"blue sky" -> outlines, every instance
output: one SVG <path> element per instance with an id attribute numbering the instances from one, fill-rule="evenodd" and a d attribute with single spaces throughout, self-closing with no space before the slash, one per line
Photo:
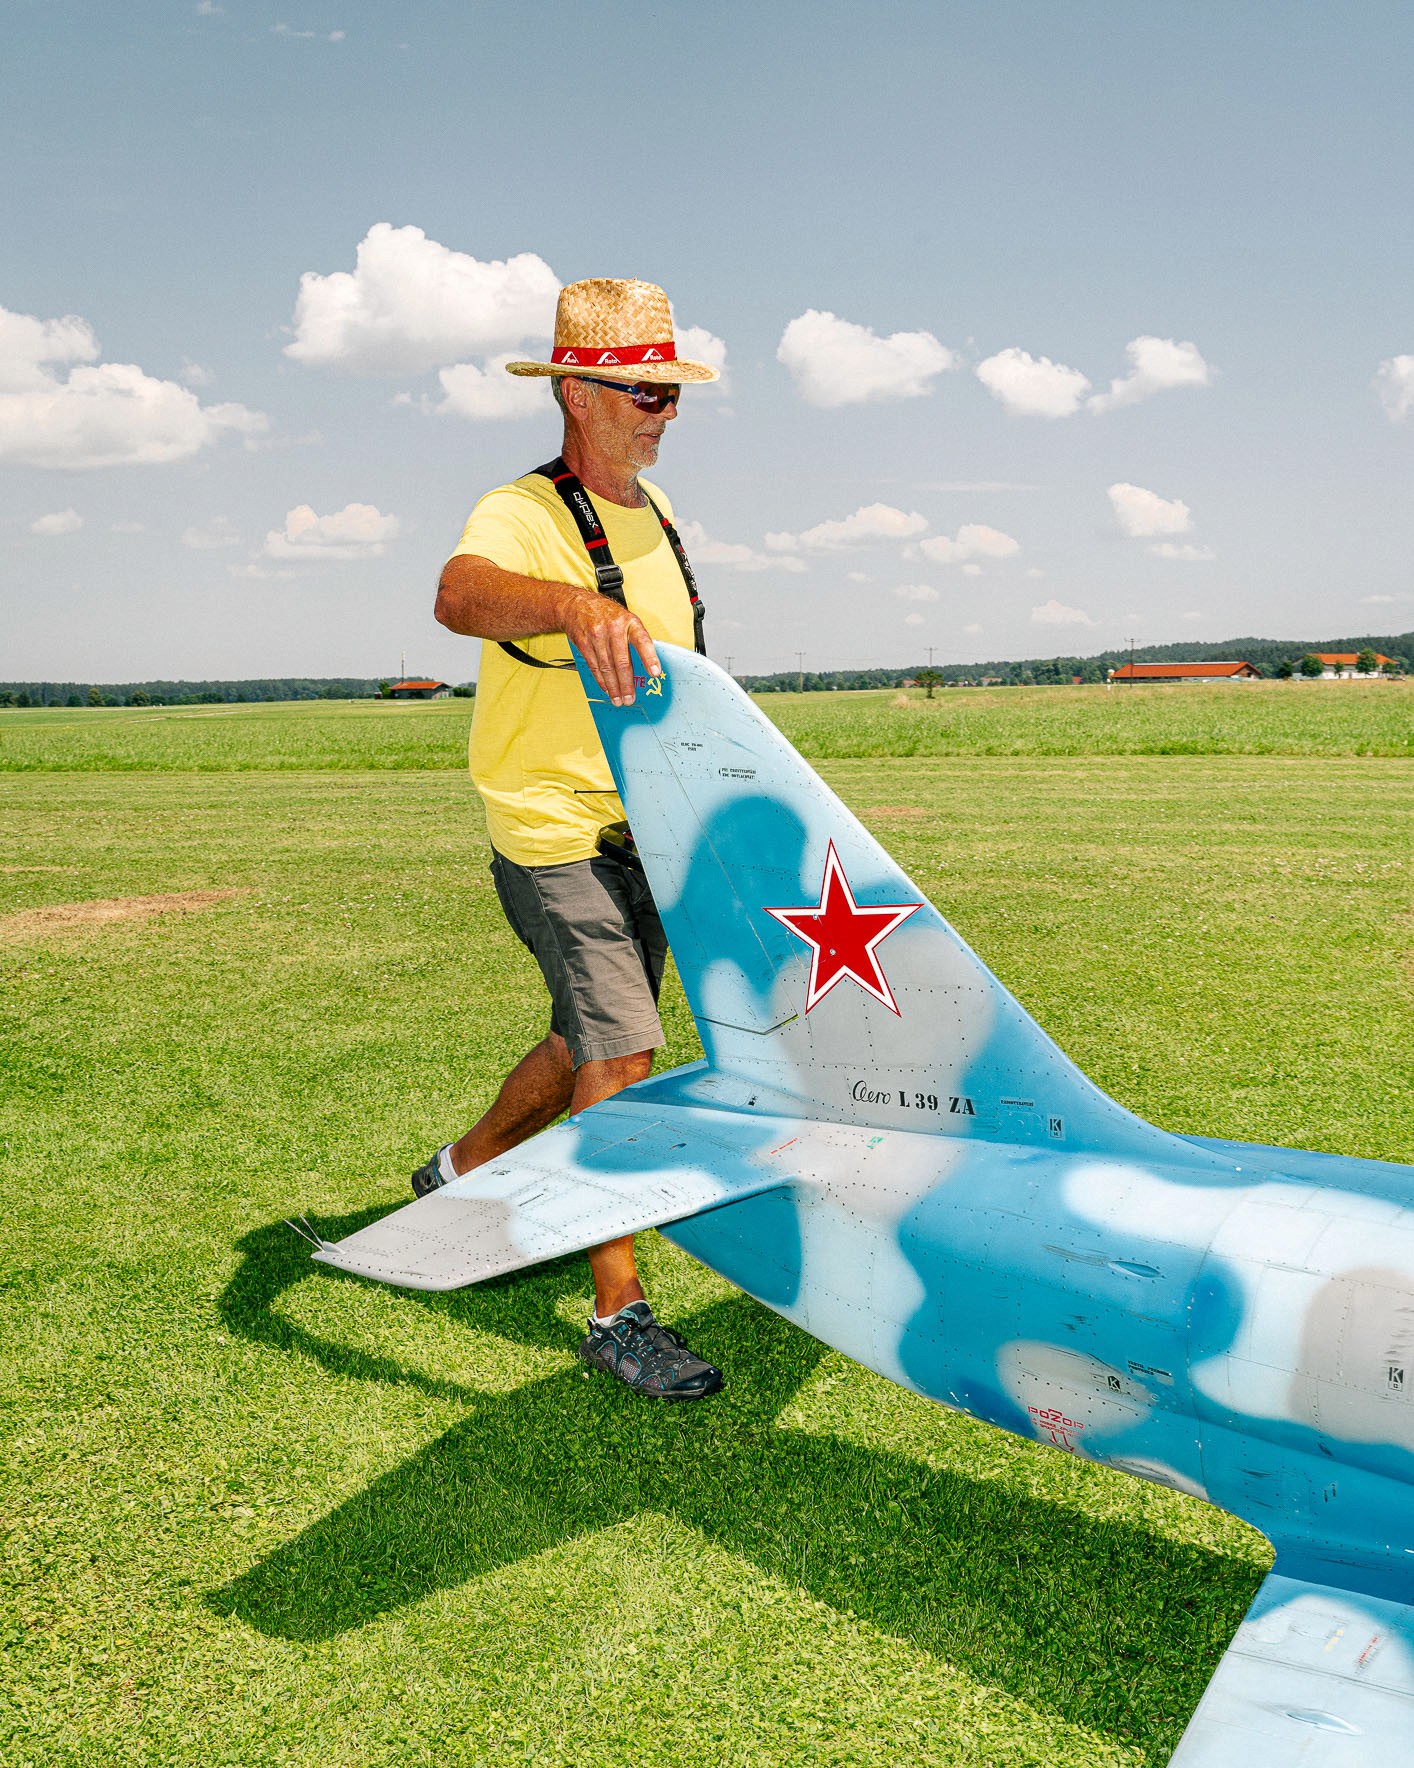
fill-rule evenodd
<path id="1" fill-rule="evenodd" d="M 712 651 L 743 669 L 909 662 L 1092 651 L 1118 643 L 1405 630 L 1414 625 L 1414 110 L 1409 101 L 1414 12 L 1391 5 L 557 6 L 184 3 L 125 9 L 52 1 L 8 7 L 0 113 L 5 249 L 0 259 L 0 572 L 4 679 L 387 673 L 400 663 L 457 681 L 475 673 L 477 647 L 434 626 L 431 590 L 475 497 L 555 452 L 550 407 L 494 415 L 513 399 L 494 359 L 534 351 L 556 281 L 638 274 L 668 288 L 680 328 L 725 361 L 725 388 L 687 393 L 658 464 L 702 577 Z"/>

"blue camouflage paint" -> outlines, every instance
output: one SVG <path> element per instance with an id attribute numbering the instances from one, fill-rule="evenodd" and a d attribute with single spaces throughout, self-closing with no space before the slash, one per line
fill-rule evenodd
<path id="1" fill-rule="evenodd" d="M 900 1176 L 894 1188 L 839 1172 L 717 1208 L 664 1231 L 698 1258 L 836 1346 L 938 1401 L 1057 1447 L 1208 1498 L 1259 1526 L 1277 1545 L 1276 1596 L 1252 1615 L 1326 1613 L 1321 1603 L 1375 1616 L 1414 1592 L 1414 1168 L 1163 1133 L 1124 1112 L 1072 1066 L 930 905 L 913 914 L 879 949 L 901 1009 L 899 1018 L 847 978 L 805 1014 L 806 948 L 763 909 L 815 901 L 827 842 L 834 842 L 859 907 L 924 898 L 738 690 L 708 663 L 665 645 L 663 688 L 616 710 L 580 667 L 595 718 L 648 869 L 708 1059 L 641 1089 L 658 1103 L 719 1101 L 723 1110 L 878 1126 Z M 1227 1662 L 1213 1693 L 1252 1714 L 1261 1703 Z M 896 1105 L 898 1094 L 968 1101 L 969 1116 Z M 1219 1761 L 1206 1718 L 1182 1760 Z M 1364 1688 L 1365 1659 L 1350 1669 L 1348 1691 Z"/>
<path id="2" fill-rule="evenodd" d="M 827 1343 L 908 1388 L 1018 1434 L 1204 1498 L 1249 1520 L 1276 1544 L 1277 1563 L 1173 1758 L 1185 1768 L 1391 1768 L 1414 1756 L 1414 1168 L 1165 1133 L 1111 1101 L 1073 1065 L 733 682 L 703 658 L 663 645 L 666 675 L 616 710 L 580 670 L 703 1040 L 706 1060 L 654 1077 L 314 1255 L 322 1261 L 391 1282 L 449 1289 L 654 1224 L 695 1256 Z"/>

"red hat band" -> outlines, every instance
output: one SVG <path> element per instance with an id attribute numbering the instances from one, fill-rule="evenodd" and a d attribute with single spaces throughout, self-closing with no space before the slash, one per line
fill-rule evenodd
<path id="1" fill-rule="evenodd" d="M 675 344 L 671 340 L 653 344 L 596 348 L 580 346 L 554 348 L 551 353 L 551 362 L 556 365 L 592 368 L 619 366 L 632 366 L 645 363 L 671 362 L 676 360 Z"/>

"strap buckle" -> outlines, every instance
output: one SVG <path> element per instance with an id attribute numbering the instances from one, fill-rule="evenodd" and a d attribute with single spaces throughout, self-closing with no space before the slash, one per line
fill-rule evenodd
<path id="1" fill-rule="evenodd" d="M 623 569 L 615 562 L 595 565 L 595 575 L 599 591 L 616 599 L 622 600 L 624 577 Z"/>

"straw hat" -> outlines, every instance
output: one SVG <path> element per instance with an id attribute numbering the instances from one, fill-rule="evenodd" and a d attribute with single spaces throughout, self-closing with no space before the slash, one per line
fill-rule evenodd
<path id="1" fill-rule="evenodd" d="M 662 288 L 643 281 L 598 278 L 565 285 L 559 296 L 550 362 L 517 361 L 506 364 L 509 373 L 524 376 L 569 375 L 639 382 L 706 382 L 718 379 L 717 369 L 677 357 L 668 300 Z"/>

